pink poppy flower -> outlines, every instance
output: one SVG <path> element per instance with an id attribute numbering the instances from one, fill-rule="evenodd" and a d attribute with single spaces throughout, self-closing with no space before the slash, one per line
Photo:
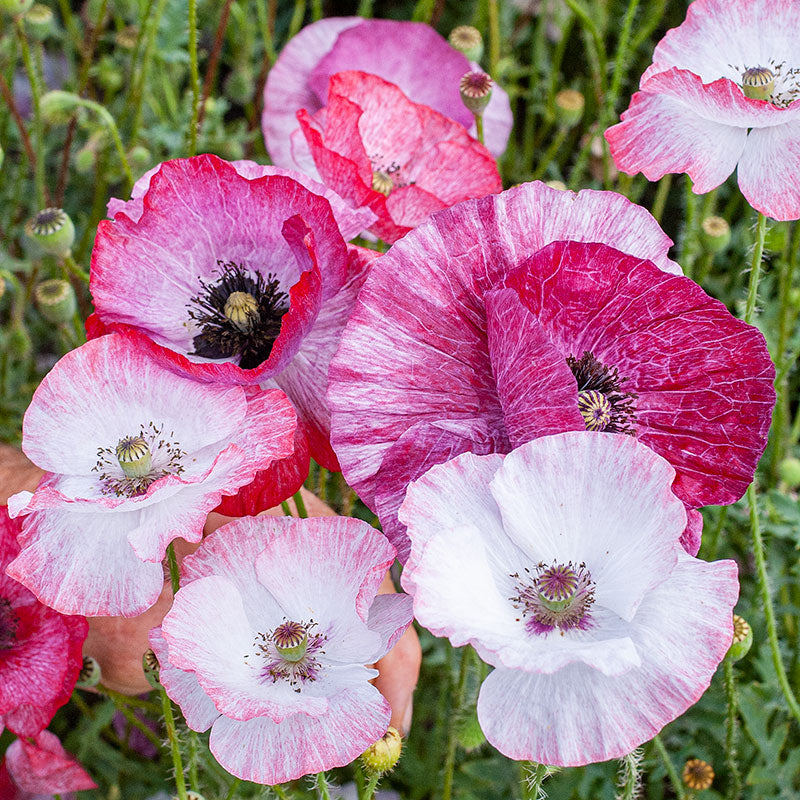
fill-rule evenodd
<path id="1" fill-rule="evenodd" d="M 37 601 L 31 592 L 5 573 L 5 568 L 20 551 L 16 538 L 20 528 L 19 522 L 10 520 L 6 506 L 0 506 L 0 732 L 4 725 L 19 736 L 34 737 L 47 726 L 58 708 L 69 700 L 82 666 L 82 645 L 89 631 L 84 617 L 63 615 Z"/>
<path id="2" fill-rule="evenodd" d="M 333 441 L 348 481 L 378 516 L 403 561 L 409 545 L 395 514 L 408 483 L 435 465 L 464 452 L 505 452 L 537 436 L 587 428 L 633 434 L 671 462 L 677 473 L 675 492 L 690 507 L 733 502 L 745 491 L 764 448 L 774 399 L 774 369 L 761 333 L 737 319 L 691 280 L 664 270 L 677 268 L 666 259 L 668 240 L 648 213 L 616 194 L 600 192 L 562 193 L 535 182 L 438 212 L 396 244 L 377 261 L 363 289 L 331 368 L 329 398 L 333 412 Z M 698 514 L 693 514 L 685 544 L 694 553 L 699 545 Z"/>
<path id="3" fill-rule="evenodd" d="M 57 736 L 45 729 L 32 740 L 16 739 L 7 749 L 4 762 L 0 770 L 0 797 L 8 797 L 16 800 L 36 796 L 66 795 L 72 792 L 99 788 L 79 763 L 70 754 L 65 751 Z"/>
<path id="4" fill-rule="evenodd" d="M 37 388 L 23 421 L 23 450 L 46 474 L 34 493 L 21 492 L 8 499 L 11 516 L 26 514 L 19 539 L 22 549 L 8 567 L 8 574 L 29 588 L 41 601 L 66 614 L 134 616 L 152 606 L 163 587 L 162 561 L 167 545 L 177 537 L 199 543 L 207 515 L 226 496 L 252 481 L 256 472 L 291 452 L 296 422 L 291 406 L 280 391 L 201 383 L 170 371 L 149 357 L 135 334 L 110 334 L 91 341 L 63 357 Z"/>
<path id="5" fill-rule="evenodd" d="M 411 101 L 425 105 L 461 124 L 475 135 L 474 118 L 461 101 L 458 82 L 467 71 L 479 67 L 450 46 L 446 40 L 428 25 L 414 22 L 348 17 L 323 19 L 305 27 L 285 46 L 269 73 L 265 87 L 262 127 L 268 152 L 274 164 L 288 168 L 297 168 L 311 176 L 317 174 L 303 137 L 298 135 L 297 110 L 304 109 L 313 115 L 325 105 L 328 95 L 328 81 L 335 73 L 352 70 L 374 74 L 396 84 Z M 496 84 L 490 102 L 484 113 L 485 144 L 493 155 L 500 156 L 504 152 L 513 121 L 508 95 Z"/>
<path id="6" fill-rule="evenodd" d="M 390 721 L 390 705 L 369 682 L 378 672 L 367 667 L 388 652 L 412 621 L 411 598 L 402 594 L 375 595 L 384 573 L 394 559 L 395 550 L 381 533 L 357 519 L 337 517 L 306 519 L 251 517 L 229 523 L 207 538 L 198 550 L 183 561 L 183 584 L 160 628 L 151 631 L 150 642 L 160 664 L 160 679 L 168 694 L 180 707 L 190 728 L 201 732 L 211 728 L 209 748 L 221 765 L 235 776 L 258 783 L 277 784 L 310 773 L 348 764 L 385 733 Z"/>
<path id="7" fill-rule="evenodd" d="M 338 73 L 330 78 L 327 105 L 312 117 L 302 108 L 297 116 L 322 180 L 356 208 L 369 207 L 377 216 L 377 221 L 368 230 L 391 244 L 423 221 L 430 213 L 466 199 L 502 191 L 502 183 L 495 161 L 487 149 L 468 134 L 464 127 L 428 107 L 411 102 L 397 86 L 371 74 L 353 71 Z"/>
<path id="8" fill-rule="evenodd" d="M 625 756 L 700 699 L 732 640 L 732 609 L 739 595 L 735 561 L 702 562 L 688 555 L 678 541 L 687 522 L 683 505 L 669 490 L 675 474 L 669 463 L 631 437 L 582 431 L 541 437 L 504 456 L 464 454 L 433 469 L 410 485 L 400 513 L 412 539 L 412 551 L 402 575 L 403 585 L 414 597 L 414 612 L 420 623 L 455 646 L 473 645 L 483 660 L 495 667 L 479 690 L 478 720 L 489 742 L 508 757 L 570 767 Z"/>
<path id="9" fill-rule="evenodd" d="M 776 220 L 800 219 L 800 47 L 800 18 L 796 4 L 782 0 L 696 0 L 689 6 L 685 22 L 669 31 L 655 49 L 653 62 L 641 79 L 640 87 L 620 123 L 605 131 L 617 167 L 628 174 L 643 173 L 650 180 L 657 180 L 666 173 L 685 172 L 692 176 L 694 193 L 705 193 L 720 185 L 737 168 L 739 188 L 753 207 Z"/>
<path id="10" fill-rule="evenodd" d="M 339 468 L 329 442 L 329 411 L 325 399 L 328 367 L 350 310 L 375 252 L 346 245 L 344 241 L 370 225 L 375 215 L 367 209 L 353 210 L 329 190 L 305 177 L 248 162 L 229 163 L 210 155 L 166 162 L 140 179 L 127 203 L 116 200 L 108 204 L 116 219 L 99 223 L 92 260 L 91 288 L 97 314 L 89 322 L 90 333 L 133 328 L 146 335 L 152 357 L 203 381 L 280 388 L 289 396 L 300 420 L 295 451 L 220 509 L 225 514 L 255 514 L 297 491 L 308 472 L 308 453 L 330 470 Z"/>

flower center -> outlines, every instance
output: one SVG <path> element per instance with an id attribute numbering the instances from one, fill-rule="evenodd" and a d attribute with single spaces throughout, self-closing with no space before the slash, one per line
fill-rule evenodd
<path id="1" fill-rule="evenodd" d="M 622 391 L 622 385 L 628 378 L 620 378 L 617 368 L 606 366 L 586 350 L 580 360 L 570 355 L 566 360 L 577 381 L 578 389 L 578 408 L 584 420 L 587 430 L 634 435 L 634 401 L 637 397 L 636 393 Z"/>
<path id="2" fill-rule="evenodd" d="M 543 634 L 557 628 L 562 631 L 576 628 L 585 629 L 591 626 L 590 608 L 594 600 L 594 584 L 584 563 L 576 566 L 571 562 L 564 564 L 554 563 L 550 566 L 540 563 L 533 574 L 527 569 L 524 579 L 517 574 L 511 575 L 517 582 L 518 595 L 510 598 L 515 608 L 522 610 L 522 617 L 526 619 L 526 628 L 530 633 Z"/>
<path id="3" fill-rule="evenodd" d="M 258 366 L 269 358 L 273 345 L 280 332 L 282 318 L 289 309 L 289 298 L 280 288 L 279 280 L 272 272 L 265 277 L 258 273 L 251 273 L 238 263 L 218 261 L 220 278 L 210 285 L 200 279 L 201 292 L 189 301 L 189 316 L 201 330 L 193 339 L 195 354 L 210 359 L 231 359 L 238 356 L 240 368 L 249 369 Z"/>
<path id="4" fill-rule="evenodd" d="M 316 656 L 324 653 L 323 647 L 326 636 L 310 632 L 318 625 L 313 620 L 308 623 L 287 621 L 277 627 L 270 633 L 259 633 L 254 644 L 256 654 L 266 662 L 261 671 L 262 676 L 271 679 L 273 683 L 285 679 L 299 694 L 303 684 L 315 681 L 320 672 L 321 666 Z"/>
<path id="5" fill-rule="evenodd" d="M 372 189 L 386 196 L 390 194 L 394 187 L 394 184 L 391 177 L 387 173 L 379 170 L 373 172 L 372 181 Z"/>
<path id="6" fill-rule="evenodd" d="M 730 70 L 725 76 L 738 83 L 746 97 L 753 99 L 764 100 L 777 107 L 784 108 L 800 96 L 800 68 L 788 66 L 785 62 L 777 62 L 771 58 L 764 63 L 749 67 L 745 64 L 728 64 Z"/>
<path id="7" fill-rule="evenodd" d="M 769 100 L 773 93 L 775 88 L 775 74 L 770 68 L 760 66 L 746 69 L 743 73 L 741 79 L 742 90 L 746 97 L 753 99 L 765 100 Z"/>
<path id="8" fill-rule="evenodd" d="M 181 474 L 184 470 L 182 460 L 185 454 L 178 445 L 163 435 L 163 426 L 156 426 L 152 421 L 145 425 L 141 425 L 139 434 L 122 437 L 113 449 L 109 447 L 97 449 L 98 461 L 92 469 L 98 473 L 102 492 L 120 497 L 135 497 L 145 494 L 152 483 L 170 474 Z M 171 432 L 168 437 L 175 437 Z"/>
<path id="9" fill-rule="evenodd" d="M 13 647 L 15 643 L 19 620 L 15 613 L 9 600 L 5 598 L 0 598 L 0 651 L 9 649 Z"/>

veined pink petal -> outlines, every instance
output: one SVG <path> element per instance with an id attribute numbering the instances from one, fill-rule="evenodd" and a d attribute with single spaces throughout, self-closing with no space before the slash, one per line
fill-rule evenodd
<path id="1" fill-rule="evenodd" d="M 66 794 L 70 792 L 99 788 L 75 759 L 65 751 L 57 736 L 48 731 L 42 731 L 31 743 L 22 738 L 12 742 L 6 753 L 6 766 L 13 781 L 22 791 L 38 795 Z"/>

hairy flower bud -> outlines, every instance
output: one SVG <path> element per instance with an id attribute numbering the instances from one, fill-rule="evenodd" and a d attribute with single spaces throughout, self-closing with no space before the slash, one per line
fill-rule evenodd
<path id="1" fill-rule="evenodd" d="M 583 95 L 579 91 L 571 89 L 565 89 L 558 92 L 555 98 L 555 111 L 557 121 L 560 127 L 569 129 L 577 125 L 581 120 L 583 116 L 585 104 L 585 100 Z"/>
<path id="2" fill-rule="evenodd" d="M 52 90 L 45 93 L 40 99 L 40 110 L 42 118 L 47 124 L 56 125 L 63 125 L 68 124 L 73 115 L 79 110 L 81 101 L 77 94 L 60 90 Z"/>
<path id="3" fill-rule="evenodd" d="M 731 237 L 731 233 L 730 226 L 724 218 L 717 216 L 711 216 L 704 219 L 701 224 L 701 242 L 703 246 L 708 253 L 715 254 L 724 250 L 729 244 Z"/>
<path id="4" fill-rule="evenodd" d="M 466 25 L 462 25 L 453 29 L 448 38 L 449 44 L 455 49 L 463 53 L 468 60 L 476 62 L 480 61 L 483 55 L 484 49 L 484 45 L 482 36 L 479 30 L 472 26 Z"/>
<path id="5" fill-rule="evenodd" d="M 33 5 L 33 0 L 0 0 L 0 12 L 12 16 L 16 16 L 24 13 Z"/>
<path id="6" fill-rule="evenodd" d="M 26 224 L 25 229 L 27 236 L 37 243 L 43 251 L 61 258 L 69 254 L 75 238 L 75 230 L 71 218 L 60 208 L 50 207 L 40 211 Z"/>
<path id="7" fill-rule="evenodd" d="M 362 763 L 366 771 L 373 774 L 382 774 L 392 769 L 400 758 L 402 747 L 402 738 L 399 732 L 393 727 L 389 727 L 383 737 L 369 747 L 361 756 Z"/>
<path id="8" fill-rule="evenodd" d="M 479 70 L 467 72 L 461 79 L 459 86 L 462 102 L 476 116 L 482 115 L 491 98 L 493 82 L 489 75 Z"/>
<path id="9" fill-rule="evenodd" d="M 43 41 L 49 37 L 54 31 L 54 15 L 51 9 L 46 5 L 39 3 L 35 3 L 24 15 L 24 21 L 26 29 L 33 38 L 39 41 Z"/>
<path id="10" fill-rule="evenodd" d="M 800 459 L 793 457 L 789 457 L 782 460 L 778 468 L 780 479 L 784 482 L 791 488 L 795 488 L 800 486 Z"/>
<path id="11" fill-rule="evenodd" d="M 77 307 L 75 292 L 70 283 L 62 279 L 51 279 L 40 282 L 34 289 L 34 296 L 37 307 L 41 315 L 48 321 L 55 324 L 65 323 L 72 319 L 76 311 Z"/>

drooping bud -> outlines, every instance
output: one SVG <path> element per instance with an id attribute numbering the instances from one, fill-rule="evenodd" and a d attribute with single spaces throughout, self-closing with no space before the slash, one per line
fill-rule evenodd
<path id="1" fill-rule="evenodd" d="M 795 488 L 800 486 L 800 459 L 793 457 L 788 457 L 781 461 L 778 468 L 780 479 L 791 488 Z"/>
<path id="2" fill-rule="evenodd" d="M 704 219 L 701 224 L 701 242 L 703 246 L 708 253 L 715 254 L 724 250 L 729 244 L 731 237 L 731 232 L 729 224 L 724 218 L 717 216 L 711 216 Z"/>
<path id="3" fill-rule="evenodd" d="M 143 655 L 142 660 L 142 665 L 146 680 L 155 689 L 159 688 L 160 683 L 159 681 L 160 665 L 152 649 L 147 649 Z"/>
<path id="4" fill-rule="evenodd" d="M 753 638 L 752 628 L 744 618 L 736 614 L 733 614 L 733 636 L 732 643 L 726 655 L 731 661 L 738 661 L 746 655 L 752 646 Z"/>
<path id="5" fill-rule="evenodd" d="M 146 477 L 152 469 L 152 459 L 149 446 L 142 436 L 124 437 L 118 442 L 115 451 L 119 464 L 125 476 L 129 478 L 139 478 Z"/>
<path id="6" fill-rule="evenodd" d="M 54 14 L 50 8 L 40 3 L 36 3 L 25 13 L 24 20 L 26 29 L 33 38 L 39 41 L 43 41 L 49 37 L 54 31 Z"/>
<path id="7" fill-rule="evenodd" d="M 448 38 L 449 44 L 455 49 L 463 53 L 468 60 L 476 62 L 480 61 L 483 55 L 484 49 L 484 45 L 482 36 L 479 30 L 472 26 L 462 25 L 453 29 Z"/>
<path id="8" fill-rule="evenodd" d="M 55 324 L 65 323 L 72 319 L 77 309 L 76 296 L 73 288 L 68 281 L 61 279 L 50 279 L 41 282 L 34 288 L 34 298 L 40 314 L 48 321 Z"/>
<path id="9" fill-rule="evenodd" d="M 289 621 L 277 627 L 273 634 L 273 640 L 277 651 L 281 658 L 290 662 L 298 662 L 302 660 L 307 652 L 308 638 L 306 627 L 299 623 L 293 621 Z"/>
<path id="10" fill-rule="evenodd" d="M 373 172 L 372 181 L 372 189 L 388 197 L 394 187 L 393 181 L 389 175 L 382 171 L 378 170 Z"/>
<path id="11" fill-rule="evenodd" d="M 710 764 L 700 759 L 691 759 L 686 762 L 683 770 L 682 777 L 685 784 L 691 789 L 695 791 L 702 791 L 709 788 L 712 785 L 714 777 L 714 770 Z"/>
<path id="12" fill-rule="evenodd" d="M 247 292 L 235 291 L 230 294 L 224 306 L 224 314 L 234 326 L 244 333 L 251 332 L 259 320 L 258 303 L 253 295 Z"/>
<path id="13" fill-rule="evenodd" d="M 402 749 L 402 738 L 399 732 L 393 727 L 389 727 L 383 737 L 369 747 L 361 756 L 362 763 L 366 771 L 371 774 L 384 774 L 395 766 L 400 757 Z"/>
<path id="14" fill-rule="evenodd" d="M 101 678 L 101 669 L 99 663 L 93 658 L 89 656 L 84 656 L 83 659 L 82 667 L 79 673 L 76 685 L 80 688 L 89 688 L 99 685 Z"/>
<path id="15" fill-rule="evenodd" d="M 62 258 L 70 253 L 75 237 L 75 230 L 71 218 L 60 208 L 51 207 L 41 210 L 26 224 L 25 231 L 29 238 L 36 242 L 43 251 Z"/>
<path id="16" fill-rule="evenodd" d="M 581 120 L 583 116 L 585 104 L 584 96 L 578 91 L 573 89 L 565 89 L 558 92 L 555 98 L 555 110 L 557 123 L 560 127 L 569 129 L 577 125 Z"/>
<path id="17" fill-rule="evenodd" d="M 81 108 L 81 101 L 79 95 L 61 90 L 52 90 L 45 93 L 40 99 L 40 110 L 42 118 L 47 124 L 56 125 L 65 125 L 69 123 L 72 117 Z"/>
<path id="18" fill-rule="evenodd" d="M 462 101 L 468 110 L 476 116 L 482 115 L 491 98 L 493 82 L 488 74 L 479 70 L 466 72 L 460 81 L 459 88 Z"/>
<path id="19" fill-rule="evenodd" d="M 763 67 L 754 67 L 746 70 L 742 75 L 742 89 L 745 96 L 751 99 L 765 100 L 769 100 L 774 91 L 775 85 L 775 74 L 769 68 Z"/>
<path id="20" fill-rule="evenodd" d="M 11 16 L 16 16 L 24 13 L 29 10 L 33 3 L 33 0 L 0 0 L 0 12 L 4 13 Z"/>

